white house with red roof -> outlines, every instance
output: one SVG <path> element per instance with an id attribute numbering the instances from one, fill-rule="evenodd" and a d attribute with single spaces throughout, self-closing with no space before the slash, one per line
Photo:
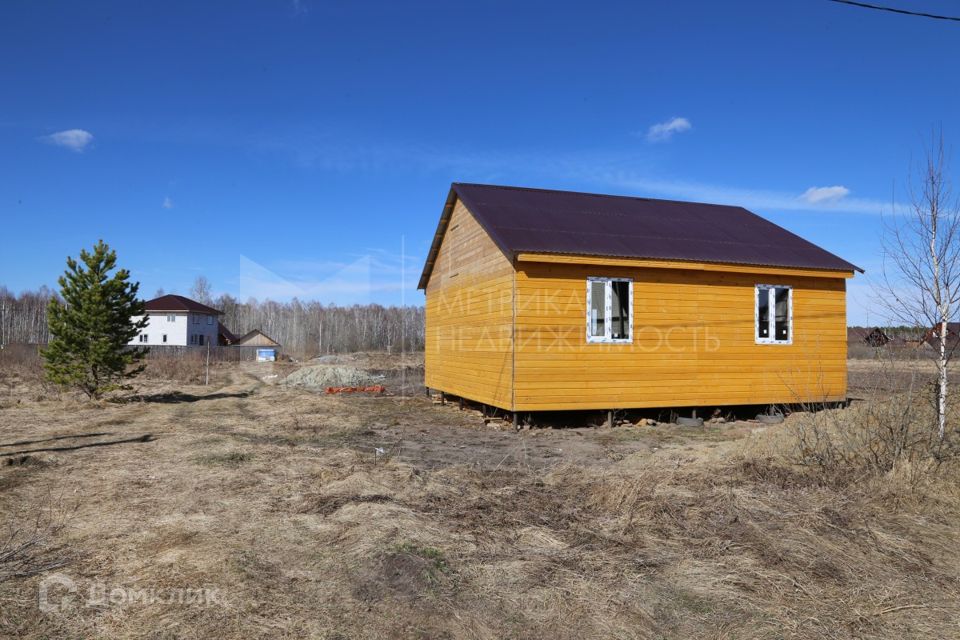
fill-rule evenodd
<path id="1" fill-rule="evenodd" d="M 220 328 L 219 318 L 223 312 L 183 296 L 170 294 L 153 299 L 145 303 L 148 325 L 129 344 L 144 346 L 196 346 L 217 345 Z M 134 316 L 133 321 L 139 321 L 142 316 Z"/>

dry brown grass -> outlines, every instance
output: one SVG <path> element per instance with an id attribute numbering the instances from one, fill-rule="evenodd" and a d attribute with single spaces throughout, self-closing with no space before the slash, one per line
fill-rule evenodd
<path id="1" fill-rule="evenodd" d="M 6 522 L 49 504 L 49 495 L 66 495 L 73 501 L 63 526 L 44 543 L 70 555 L 72 563 L 60 570 L 79 584 L 161 589 L 214 587 L 222 600 L 206 605 L 127 603 L 41 614 L 37 608 L 38 575 L 0 582 L 0 636 L 61 637 L 573 638 L 921 638 L 958 637 L 960 494 L 955 476 L 932 477 L 921 492 L 874 475 L 859 482 L 827 483 L 813 470 L 791 464 L 787 437 L 799 414 L 776 428 L 746 423 L 690 429 L 662 426 L 528 431 L 518 434 L 484 425 L 475 413 L 434 405 L 423 397 L 332 397 L 264 383 L 270 364 L 221 367 L 211 388 L 145 381 L 141 401 L 98 405 L 61 398 L 34 399 L 32 387 L 19 387 L 25 400 L 0 409 L 1 454 L 32 457 L 36 464 L 0 466 L 0 516 Z M 60 447 L 105 442 L 118 443 L 65 450 Z"/>
<path id="2" fill-rule="evenodd" d="M 41 364 L 40 349 L 39 345 L 11 344 L 0 350 L 0 383 L 12 384 L 13 380 L 21 380 L 31 382 L 37 382 L 41 380 L 43 372 Z"/>
<path id="3" fill-rule="evenodd" d="M 166 381 L 172 381 L 188 385 L 199 385 L 204 383 L 207 365 L 203 354 L 199 353 L 186 354 L 175 357 L 158 357 L 148 358 L 145 368 L 140 379 Z M 219 365 L 215 362 L 211 364 L 211 368 L 216 369 Z"/>

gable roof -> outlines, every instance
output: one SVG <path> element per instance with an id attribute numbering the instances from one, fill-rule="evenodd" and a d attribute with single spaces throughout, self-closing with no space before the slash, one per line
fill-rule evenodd
<path id="1" fill-rule="evenodd" d="M 847 329 L 848 343 L 855 342 L 866 342 L 874 346 L 882 346 L 891 341 L 891 339 L 883 329 L 879 327 L 866 327 L 854 326 Z"/>
<path id="2" fill-rule="evenodd" d="M 218 315 L 223 315 L 223 312 L 183 296 L 168 294 L 148 301 L 144 304 L 147 312 L 191 312 Z"/>
<path id="3" fill-rule="evenodd" d="M 860 268 L 742 207 L 655 199 L 481 184 L 453 183 L 418 286 L 425 289 L 456 200 L 461 200 L 500 249 L 512 260 L 521 252 L 707 262 L 763 266 L 864 272 Z"/>
<path id="4" fill-rule="evenodd" d="M 280 344 L 262 331 L 258 329 L 254 329 L 233 341 L 236 346 L 242 346 L 250 342 L 256 338 L 259 338 L 255 344 L 255 346 L 280 346 Z"/>

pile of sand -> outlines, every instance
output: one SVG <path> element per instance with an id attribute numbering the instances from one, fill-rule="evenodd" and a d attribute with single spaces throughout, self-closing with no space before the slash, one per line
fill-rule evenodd
<path id="1" fill-rule="evenodd" d="M 333 365 L 316 365 L 302 368 L 288 375 L 284 381 L 285 385 L 321 389 L 332 386 L 364 386 L 374 384 L 383 379 L 383 375 L 376 375 L 364 370 L 353 367 Z"/>

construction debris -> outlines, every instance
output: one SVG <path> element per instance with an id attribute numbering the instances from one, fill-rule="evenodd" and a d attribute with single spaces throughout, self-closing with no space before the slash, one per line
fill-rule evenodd
<path id="1" fill-rule="evenodd" d="M 383 393 L 386 391 L 386 387 L 382 385 L 372 385 L 368 386 L 345 386 L 327 387 L 325 391 L 328 394 L 353 393 L 361 392 L 366 393 Z"/>
<path id="2" fill-rule="evenodd" d="M 360 387 L 375 384 L 383 380 L 384 375 L 375 375 L 363 369 L 339 365 L 316 365 L 299 369 L 293 372 L 285 378 L 284 383 L 289 386 L 295 386 L 316 389 L 325 389 L 329 387 Z"/>

